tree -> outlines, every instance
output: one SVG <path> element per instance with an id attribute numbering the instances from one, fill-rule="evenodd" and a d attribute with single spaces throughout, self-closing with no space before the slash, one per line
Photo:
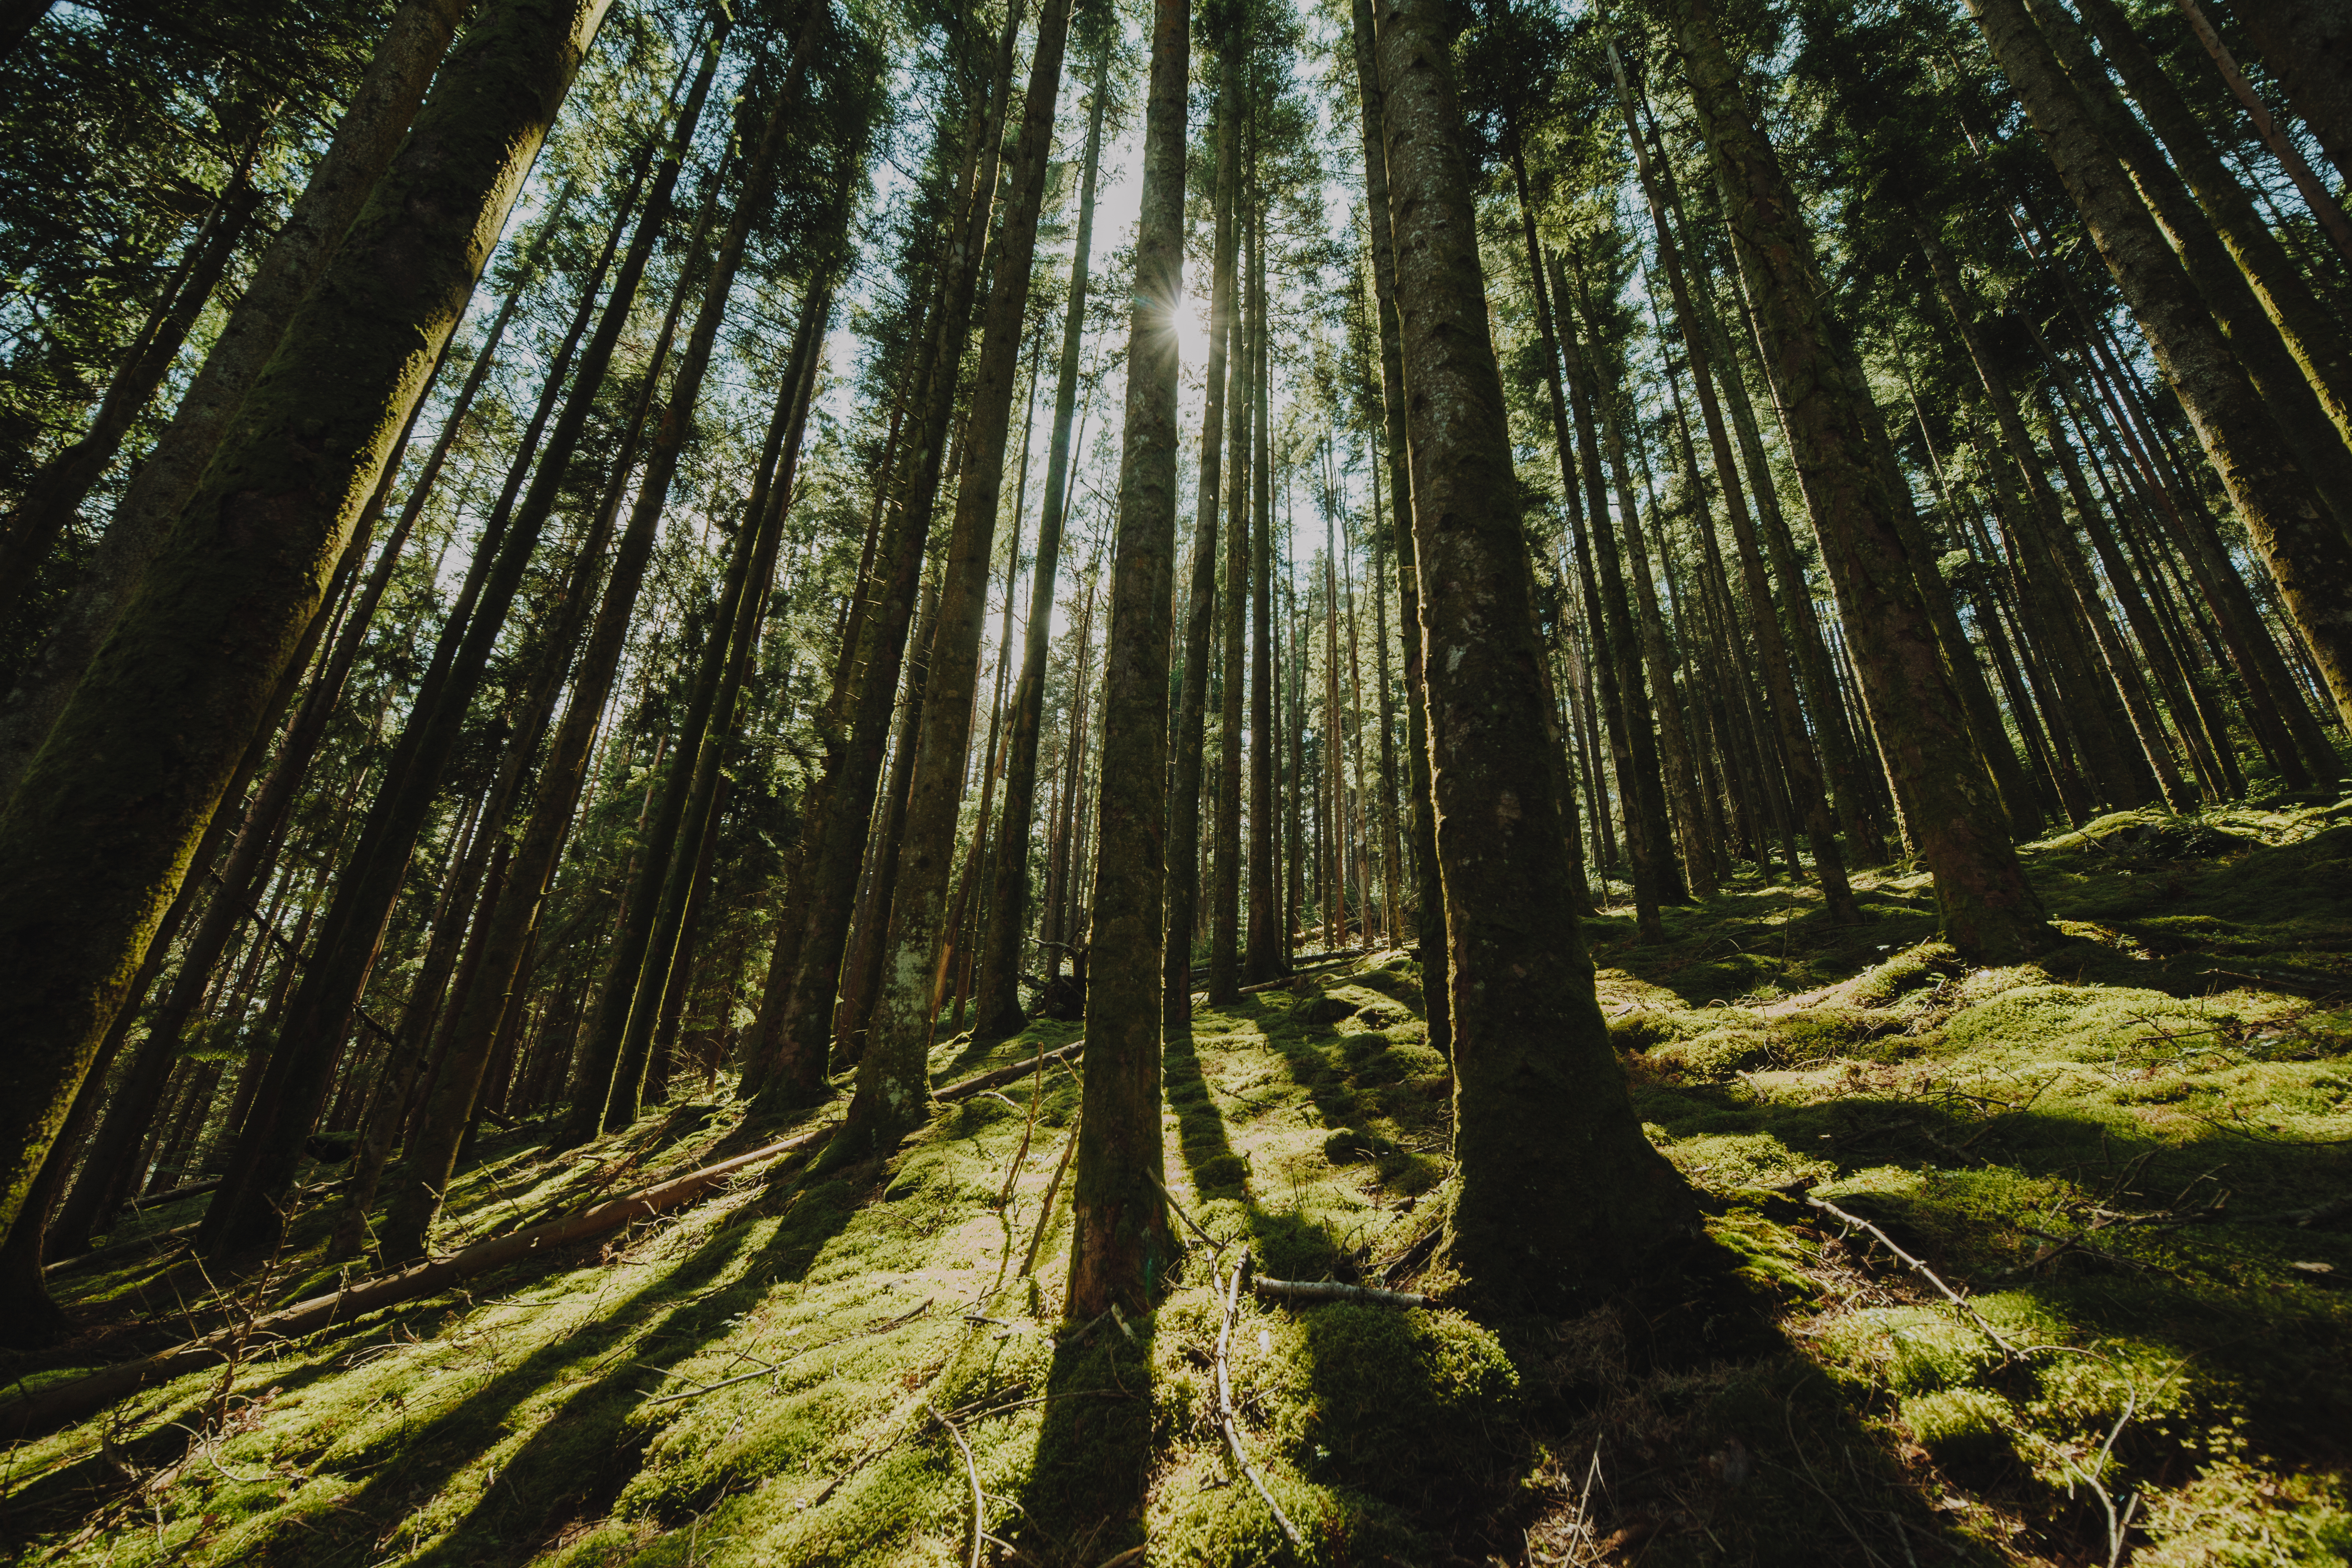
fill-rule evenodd
<path id="1" fill-rule="evenodd" d="M 1179 348 L 1174 318 L 1182 298 L 1182 229 L 1191 15 L 1185 0 L 1154 0 L 1125 413 L 1108 645 L 1097 856 L 1086 996 L 1087 1040 L 1072 1197 L 1074 1233 L 1065 1315 L 1092 1320 L 1115 1306 L 1147 1310 L 1174 1255 L 1160 1182 L 1163 1163 L 1160 1102 L 1169 647 L 1177 495 Z"/>
<path id="2" fill-rule="evenodd" d="M 14 1043 L 0 1089 L 0 1222 L 12 1224 L 204 828 L 260 719 L 270 692 L 315 613 L 334 564 L 440 349 L 460 316 L 499 226 L 604 14 L 602 0 L 499 0 L 459 42 L 419 119 L 247 399 L 245 426 L 220 452 L 0 818 L 0 968 L 29 979 L 0 1000 L 0 1027 Z"/>
<path id="3" fill-rule="evenodd" d="M 1911 837 L 1934 874 L 1947 936 L 1972 963 L 2017 962 L 2056 941 L 2020 867 L 2000 804 L 1947 668 L 1922 589 L 1923 563 L 1904 540 L 1910 507 L 1861 380 L 1810 274 L 1811 242 L 1775 153 L 1753 117 L 1709 0 L 1678 0 L 1675 36 L 1724 201 L 1748 300 L 1868 702 L 1870 718 Z"/>
<path id="4" fill-rule="evenodd" d="M 1503 389 L 1488 331 L 1469 168 L 1443 7 L 1381 8 L 1375 30 L 1399 303 L 1423 631 L 1433 657 L 1425 668 L 1433 779 L 1450 954 L 1458 1186 L 1443 1249 L 1486 1300 L 1556 1310 L 1621 1283 L 1658 1239 L 1688 1226 L 1696 1212 L 1687 1187 L 1643 1135 L 1599 1009 L 1591 959 L 1572 902 L 1557 773 L 1528 738 L 1549 733 L 1552 722 L 1517 508 Z"/>

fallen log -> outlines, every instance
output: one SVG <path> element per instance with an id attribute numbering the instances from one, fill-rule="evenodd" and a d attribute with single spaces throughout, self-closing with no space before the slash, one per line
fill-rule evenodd
<path id="1" fill-rule="evenodd" d="M 193 1235 L 200 1225 L 200 1220 L 126 1241 L 111 1244 L 44 1264 L 44 1276 L 53 1277 L 108 1263 L 145 1251 L 161 1251 L 169 1244 Z"/>
<path id="2" fill-rule="evenodd" d="M 1024 1060 L 934 1089 L 935 1100 L 947 1102 L 959 1100 L 1002 1084 L 1020 1079 L 1039 1071 L 1041 1058 L 1034 1055 Z M 1043 1053 L 1042 1061 L 1046 1064 L 1071 1060 L 1083 1051 L 1085 1041 L 1081 1039 L 1054 1050 Z"/>
<path id="3" fill-rule="evenodd" d="M 38 1390 L 0 1406 L 0 1442 L 40 1435 L 111 1405 L 142 1388 L 227 1359 L 239 1340 L 289 1341 L 404 1301 L 434 1295 L 463 1280 L 679 1207 L 753 1165 L 829 1138 L 835 1128 L 828 1124 L 589 1207 L 574 1215 L 465 1247 L 457 1253 L 309 1300 L 151 1356 Z"/>

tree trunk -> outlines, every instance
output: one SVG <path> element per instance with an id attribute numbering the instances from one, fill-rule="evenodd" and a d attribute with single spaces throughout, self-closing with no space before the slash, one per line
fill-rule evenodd
<path id="1" fill-rule="evenodd" d="M 1243 742 L 1245 658 L 1255 489 L 1252 470 L 1257 334 L 1262 326 L 1251 263 L 1237 261 L 1239 347 L 1227 408 L 1227 491 L 1231 498 L 1224 526 L 1223 584 L 1219 596 L 1219 746 L 1211 855 L 1210 952 L 1206 989 L 1209 1006 L 1232 1006 L 1241 996 Z M 1242 209 L 1235 225 L 1244 251 L 1257 245 L 1263 215 L 1237 184 L 1236 200 Z M 1255 134 L 1245 138 L 1241 157 L 1254 164 L 1256 149 Z M 1245 116 L 1250 108 L 1245 88 L 1239 100 Z M 1255 130 L 1246 122 L 1237 135 Z"/>
<path id="2" fill-rule="evenodd" d="M 961 476 L 942 584 L 900 861 L 890 900 L 883 982 L 841 1139 L 864 1152 L 887 1150 L 928 1115 L 932 985 L 955 851 L 1012 407 L 1069 22 L 1070 0 L 1044 0 L 992 266 L 995 281 L 982 323 L 981 347 L 970 396 Z"/>
<path id="3" fill-rule="evenodd" d="M 1215 113 L 1217 171 L 1214 196 L 1208 351 L 1197 496 L 1173 748 L 1165 942 L 1164 1026 L 1171 1037 L 1190 1036 L 1192 954 L 1200 906 L 1201 805 L 1211 635 L 1217 607 L 1217 558 L 1223 432 L 1238 244 L 1235 208 L 1241 106 L 1238 28 L 1230 28 L 1221 45 L 1219 94 Z M 1099 131 L 1090 130 L 1090 157 Z"/>
<path id="4" fill-rule="evenodd" d="M 1934 874 L 1948 939 L 1973 963 L 2014 963 L 2056 940 L 2017 859 L 2000 804 L 1943 659 L 1937 632 L 1924 598 L 1919 563 L 1905 544 L 1910 496 L 1899 490 L 1864 389 L 1811 280 L 1809 239 L 1772 150 L 1749 112 L 1736 68 L 1724 48 L 1710 0 L 1677 0 L 1677 40 L 1689 78 L 1796 459 L 1868 698 L 1869 715 L 1910 834 Z"/>
<path id="5" fill-rule="evenodd" d="M 1273 556 L 1272 475 L 1274 454 L 1269 410 L 1270 357 L 1265 229 L 1269 203 L 1260 179 L 1256 159 L 1259 93 L 1249 96 L 1252 118 L 1250 176 L 1252 280 L 1255 368 L 1250 380 L 1255 425 L 1252 528 L 1250 531 L 1252 636 L 1250 658 L 1248 903 L 1242 970 L 1245 983 L 1261 983 L 1290 973 L 1289 948 L 1279 917 L 1277 807 L 1275 786 L 1276 738 L 1271 580 Z"/>
<path id="6" fill-rule="evenodd" d="M 1374 289 L 1380 342 L 1383 454 L 1390 476 L 1391 519 L 1398 549 L 1401 631 L 1407 716 L 1407 752 L 1412 806 L 1408 830 L 1417 884 L 1416 934 L 1422 966 L 1429 1044 L 1444 1056 L 1451 1052 L 1450 1006 L 1443 882 L 1437 861 L 1427 733 L 1427 710 L 1418 575 L 1393 249 L 1387 178 L 1383 99 L 1376 58 L 1372 0 L 1353 0 L 1351 9 Z"/>
<path id="7" fill-rule="evenodd" d="M 976 1039 L 1000 1039 L 1019 1031 L 1027 1019 L 1019 1001 L 1019 980 L 1028 923 L 1030 838 L 1036 814 L 1036 778 L 1051 626 L 1067 507 L 1070 451 L 1079 376 L 1101 143 L 1101 121 L 1108 92 L 1109 55 L 1101 56 L 1093 97 L 1070 282 L 1065 313 L 1049 449 L 1020 675 L 1014 689 L 1006 743 L 1000 851 L 993 869 L 978 957 L 972 1031 Z"/>
<path id="8" fill-rule="evenodd" d="M 36 979 L 0 998 L 0 1033 L 12 1041 L 6 1081 L 0 1085 L 0 1222 L 12 1222 L 200 836 L 321 599 L 347 536 L 479 275 L 486 235 L 502 221 L 604 15 L 602 0 L 551 5 L 499 0 L 457 47 L 411 133 L 245 404 L 241 431 L 222 447 L 0 821 L 0 968 Z"/>
<path id="9" fill-rule="evenodd" d="M 228 422 L 282 337 L 287 322 L 329 260 L 404 135 L 472 0 L 404 0 L 287 220 L 268 246 L 161 437 L 141 461 L 79 583 L 0 713 L 0 801 L 6 798 L 156 551 L 228 427 Z"/>
<path id="10" fill-rule="evenodd" d="M 2282 592 L 2287 609 L 2313 651 L 2340 716 L 2352 722 L 2352 598 L 2342 590 L 2352 578 L 2352 540 L 2322 500 L 2309 475 L 2298 467 L 2176 257 L 2099 137 L 2051 50 L 2019 0 L 1969 0 L 1995 57 L 2016 89 L 2118 287 Z"/>
<path id="11" fill-rule="evenodd" d="M 1164 1160 L 1160 1074 L 1169 637 L 1177 498 L 1179 342 L 1172 318 L 1182 299 L 1183 226 L 1190 15 L 1186 0 L 1154 0 L 1124 421 L 1105 694 L 1099 862 L 1086 979 L 1087 1044 L 1071 1203 L 1075 1230 L 1065 1315 L 1089 1321 L 1117 1304 L 1137 1313 L 1150 1309 L 1174 1253 L 1160 1184 Z"/>
<path id="12" fill-rule="evenodd" d="M 1596 433 L 1595 405 L 1605 397 L 1598 366 L 1588 360 L 1575 327 L 1563 315 L 1560 348 L 1586 491 L 1587 530 L 1579 535 L 1580 564 L 1590 603 L 1597 598 L 1601 615 L 1594 633 L 1605 658 L 1602 694 L 1625 816 L 1639 941 L 1664 941 L 1658 907 L 1687 897 L 1675 855 L 1673 836 L 1643 658 L 1601 464 L 1601 448 Z M 1551 270 L 1555 300 L 1568 300 L 1566 272 L 1554 257 Z M 1577 301 L 1590 311 L 1578 279 Z M 1611 707 L 1609 694 L 1612 685 L 1618 698 Z"/>
<path id="13" fill-rule="evenodd" d="M 1381 12 L 1375 46 L 1381 83 L 1405 375 L 1412 388 L 1408 426 L 1427 646 L 1446 651 L 1425 669 L 1452 975 L 1459 1190 L 1445 1226 L 1444 1250 L 1479 1298 L 1554 1312 L 1623 1282 L 1640 1256 L 1696 1217 L 1689 1189 L 1643 1135 L 1599 1008 L 1581 925 L 1570 902 L 1562 805 L 1554 795 L 1556 770 L 1528 740 L 1548 731 L 1547 704 L 1500 375 L 1490 342 L 1476 239 L 1475 185 L 1454 84 L 1444 10 L 1433 3 Z"/>

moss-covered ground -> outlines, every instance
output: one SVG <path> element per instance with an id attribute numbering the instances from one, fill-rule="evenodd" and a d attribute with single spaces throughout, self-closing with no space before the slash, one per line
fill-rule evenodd
<path id="1" fill-rule="evenodd" d="M 1652 1136 L 1709 1198 L 1711 1244 L 1682 1245 L 1627 1301 L 1575 1321 L 1478 1322 L 1449 1310 L 1240 1302 L 1228 1362 L 1243 1442 L 1305 1546 L 1294 1552 L 1220 1435 L 1214 1367 L 1226 1280 L 1243 1246 L 1275 1277 L 1408 1284 L 1443 1209 L 1450 1159 L 1446 1064 L 1425 1042 L 1417 964 L 1398 951 L 1356 956 L 1195 1019 L 1166 1063 L 1169 1187 L 1198 1230 L 1172 1291 L 1150 1318 L 1063 1323 L 1066 1205 L 1038 1225 L 1078 1103 L 1068 1068 L 952 1105 L 892 1161 L 802 1182 L 795 1163 L 757 1171 L 684 1213 L 299 1343 L 250 1343 L 238 1363 L 164 1384 L 77 1427 L 16 1445 L 0 1471 L 0 1550 L 30 1562 L 136 1563 L 952 1563 L 981 1560 L 1040 1564 L 1316 1563 L 2324 1563 L 2352 1559 L 2352 808 L 2110 817 L 2030 849 L 2027 864 L 2069 940 L 2032 966 L 1972 972 L 1937 944 L 1927 879 L 1894 869 L 1860 878 L 1869 924 L 1829 927 L 1812 889 L 1747 882 L 1667 918 L 1668 943 L 1635 948 L 1628 910 L 1593 922 L 1602 997 Z M 756 1145 L 721 1081 L 594 1147 L 557 1154 L 529 1127 L 486 1142 L 453 1199 L 452 1245 Z M 7 1373 L 37 1384 L 320 1288 L 331 1170 L 270 1271 L 219 1289 L 167 1250 L 58 1278 L 86 1331 Z M 940 1046 L 942 1083 L 1076 1037 L 1047 1023 L 1002 1047 Z M 142 1216 L 156 1233 L 194 1217 L 194 1203 Z"/>

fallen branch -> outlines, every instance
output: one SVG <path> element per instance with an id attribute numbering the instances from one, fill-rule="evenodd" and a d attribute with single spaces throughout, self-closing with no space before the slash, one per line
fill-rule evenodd
<path id="1" fill-rule="evenodd" d="M 1037 1221 L 1028 1246 L 1020 1272 L 1020 1278 L 1029 1278 L 1033 1273 L 1038 1253 L 1051 1220 L 1055 1200 L 1077 1144 L 1079 1130 L 1078 1120 L 1074 1116 L 1065 1148 L 1045 1192 Z"/>
<path id="2" fill-rule="evenodd" d="M 201 1220 L 129 1240 L 115 1243 L 45 1264 L 43 1271 L 46 1277 L 54 1277 L 104 1264 L 147 1251 L 162 1252 L 168 1245 L 193 1235 L 200 1227 Z"/>
<path id="3" fill-rule="evenodd" d="M 1240 1438 L 1230 1387 L 1228 1349 L 1244 1280 L 1250 1269 L 1250 1256 L 1245 1247 L 1237 1264 L 1227 1294 L 1215 1352 L 1215 1370 L 1221 1426 L 1235 1465 L 1263 1499 L 1286 1539 L 1295 1550 L 1304 1550 L 1301 1535 L 1278 1505 L 1264 1479 L 1249 1460 Z"/>
<path id="4" fill-rule="evenodd" d="M 45 1388 L 0 1406 L 0 1441 L 38 1435 L 112 1404 L 143 1387 L 229 1358 L 233 1339 L 249 1336 L 282 1341 L 303 1336 L 401 1302 L 433 1296 L 455 1283 L 682 1206 L 751 1165 L 793 1152 L 832 1135 L 829 1124 L 600 1204 L 564 1218 L 475 1244 L 449 1256 L 289 1306 L 234 1330 L 217 1332 L 149 1357 Z"/>
<path id="5" fill-rule="evenodd" d="M 1901 1262 L 1926 1279 L 1969 1317 L 1979 1330 L 2006 1356 L 2015 1360 L 2021 1352 L 2005 1338 L 1963 1297 L 1944 1282 L 1927 1265 L 1902 1249 L 1881 1228 L 1809 1193 L 1803 1194 L 1803 1202 L 1871 1235 Z"/>
<path id="6" fill-rule="evenodd" d="M 1205 1231 L 1184 1209 L 1161 1179 L 1156 1174 L 1147 1172 L 1148 1176 L 1185 1226 L 1215 1253 L 1221 1253 L 1228 1243 L 1219 1241 Z"/>
<path id="7" fill-rule="evenodd" d="M 1306 1301 L 1339 1301 L 1406 1308 L 1432 1307 L 1436 1304 L 1433 1299 L 1423 1294 L 1326 1281 L 1296 1281 L 1254 1277 L 1250 1285 L 1254 1294 L 1263 1298 Z"/>
<path id="8" fill-rule="evenodd" d="M 972 1453 L 961 1433 L 951 1420 L 927 1401 L 925 1407 L 936 1421 L 947 1431 L 963 1458 L 971 1495 L 972 1512 L 969 1538 L 968 1568 L 979 1568 L 985 1532 L 984 1526 L 984 1499 Z"/>
<path id="9" fill-rule="evenodd" d="M 1002 1084 L 1017 1080 L 1041 1069 L 1041 1064 L 1071 1060 L 1083 1051 L 1085 1040 L 1079 1040 L 1040 1056 L 942 1087 L 932 1091 L 936 1100 L 948 1102 L 959 1100 Z"/>

